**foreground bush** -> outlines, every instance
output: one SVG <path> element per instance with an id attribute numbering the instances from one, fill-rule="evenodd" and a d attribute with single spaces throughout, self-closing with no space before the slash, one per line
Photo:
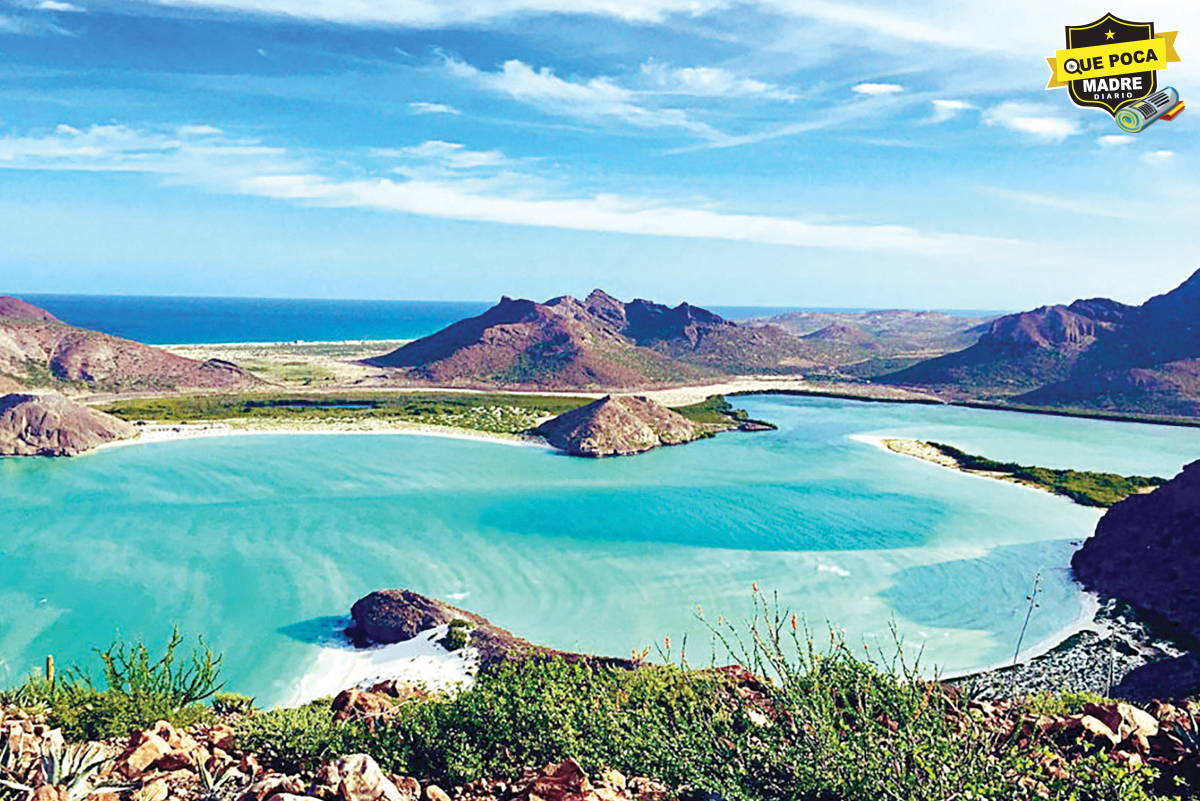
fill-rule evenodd
<path id="1" fill-rule="evenodd" d="M 216 656 L 200 640 L 189 656 L 183 659 L 177 653 L 184 640 L 176 627 L 159 658 L 152 657 L 144 642 L 128 644 L 118 639 L 104 651 L 96 649 L 103 666 L 103 684 L 99 687 L 87 671 L 75 665 L 57 676 L 49 666 L 45 676 L 32 676 L 22 685 L 3 694 L 7 702 L 44 710 L 51 725 L 62 728 L 67 740 L 82 741 L 121 737 L 165 719 L 178 727 L 186 727 L 206 719 L 211 711 L 199 703 L 214 694 L 223 686 L 219 681 L 220 656 Z"/>

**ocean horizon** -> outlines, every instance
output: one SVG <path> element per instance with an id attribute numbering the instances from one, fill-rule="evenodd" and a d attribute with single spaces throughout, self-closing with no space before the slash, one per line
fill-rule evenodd
<path id="1" fill-rule="evenodd" d="M 12 295 L 46 310 L 68 324 L 154 345 L 266 342 L 376 340 L 408 340 L 427 336 L 459 320 L 482 313 L 497 301 L 360 300 L 232 297 L 104 295 L 18 293 Z M 745 320 L 789 312 L 851 312 L 870 311 L 865 308 L 749 306 L 706 305 L 696 304 L 731 320 Z M 985 317 L 1004 313 L 995 311 L 931 309 L 954 316 Z"/>

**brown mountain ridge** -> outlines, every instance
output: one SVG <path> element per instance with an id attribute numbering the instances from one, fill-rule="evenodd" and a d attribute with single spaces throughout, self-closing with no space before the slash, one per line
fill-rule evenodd
<path id="1" fill-rule="evenodd" d="M 566 295 L 543 302 L 505 297 L 482 314 L 459 322 L 366 363 L 389 369 L 394 377 L 443 385 L 557 388 L 626 388 L 685 383 L 740 372 L 791 372 L 813 364 L 817 350 L 776 326 L 740 326 L 704 309 L 685 303 L 672 307 L 641 299 L 624 303 L 597 289 L 582 301 Z"/>
<path id="2" fill-rule="evenodd" d="M 22 388 L 45 388 L 81 392 L 153 392 L 186 390 L 247 389 L 262 386 L 261 381 L 234 364 L 215 359 L 202 362 L 178 356 L 148 345 L 98 332 L 70 326 L 44 310 L 12 297 L 0 297 L 0 391 L 11 391 Z"/>
<path id="3" fill-rule="evenodd" d="M 1105 298 L 1078 300 L 1068 305 L 1055 305 L 997 318 L 973 346 L 879 378 L 882 382 L 931 388 L 948 396 L 1001 399 L 1020 404 L 1101 411 L 1189 417 L 1200 417 L 1200 270 L 1175 289 L 1135 307 Z"/>

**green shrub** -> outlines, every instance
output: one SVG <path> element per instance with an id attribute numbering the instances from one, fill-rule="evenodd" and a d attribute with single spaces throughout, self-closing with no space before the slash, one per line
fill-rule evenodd
<path id="1" fill-rule="evenodd" d="M 461 649 L 468 644 L 470 637 L 470 631 L 473 626 L 468 620 L 457 618 L 450 622 L 447 633 L 439 642 L 447 651 L 456 651 Z"/>
<path id="2" fill-rule="evenodd" d="M 219 715 L 247 715 L 256 711 L 254 698 L 236 693 L 217 693 L 213 696 L 211 705 L 214 712 Z"/>
<path id="3" fill-rule="evenodd" d="M 329 701 L 323 700 L 296 708 L 278 709 L 244 718 L 237 725 L 240 746 L 245 750 L 257 753 L 261 762 L 278 770 L 290 773 L 312 770 L 333 757 L 367 749 L 367 731 L 356 724 L 334 721 Z"/>
<path id="4" fill-rule="evenodd" d="M 144 643 L 126 644 L 118 638 L 105 650 L 96 649 L 103 665 L 104 686 L 98 688 L 89 674 L 76 665 L 55 677 L 32 676 L 21 686 L 8 692 L 23 700 L 23 705 L 47 708 L 50 724 L 62 728 L 67 739 L 73 741 L 104 739 L 123 736 L 161 720 L 167 720 L 178 726 L 188 726 L 205 720 L 211 712 L 199 703 L 215 693 L 222 687 L 218 680 L 221 657 L 213 655 L 201 639 L 187 660 L 179 660 L 177 652 L 184 639 L 175 628 L 161 657 L 153 658 Z"/>

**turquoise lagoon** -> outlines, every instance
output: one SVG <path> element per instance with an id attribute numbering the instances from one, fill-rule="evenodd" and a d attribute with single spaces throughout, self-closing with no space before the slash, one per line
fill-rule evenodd
<path id="1" fill-rule="evenodd" d="M 92 663 L 91 647 L 107 645 L 116 632 L 158 644 L 174 622 L 224 653 L 231 688 L 272 704 L 288 697 L 321 651 L 320 641 L 359 596 L 377 588 L 406 587 L 463 605 L 536 642 L 563 648 L 624 655 L 671 637 L 676 650 L 686 634 L 692 663 L 708 661 L 712 642 L 694 610 L 739 621 L 750 613 L 752 581 L 806 619 L 823 640 L 829 625 L 843 628 L 854 645 L 890 642 L 889 622 L 894 620 L 910 647 L 923 646 L 925 664 L 955 672 L 1009 660 L 1017 641 L 1033 576 L 1041 571 L 1044 590 L 1024 642 L 1047 641 L 1078 622 L 1089 604 L 1066 572 L 1071 552 L 1092 530 L 1100 513 L 1033 490 L 949 471 L 850 438 L 857 434 L 892 434 L 944 441 L 990 457 L 1047 465 L 1171 476 L 1200 453 L 1200 430 L 956 408 L 772 396 L 738 399 L 753 415 L 779 423 L 778 432 L 735 434 L 626 459 L 582 461 L 540 448 L 412 435 L 271 435 L 201 439 L 112 449 L 73 460 L 0 460 L 0 683 L 15 681 L 53 652 L 59 662 Z"/>

